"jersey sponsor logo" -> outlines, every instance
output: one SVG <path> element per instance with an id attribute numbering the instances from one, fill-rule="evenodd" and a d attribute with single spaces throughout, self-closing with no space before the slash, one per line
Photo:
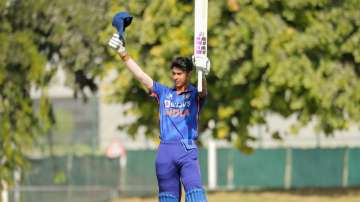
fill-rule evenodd
<path id="1" fill-rule="evenodd" d="M 166 108 L 170 108 L 171 104 L 171 101 L 170 100 L 166 100 L 164 101 L 165 107 Z"/>
<path id="2" fill-rule="evenodd" d="M 173 102 L 170 100 L 164 100 L 164 107 L 167 108 L 189 108 L 191 105 L 191 101 L 174 102 Z"/>

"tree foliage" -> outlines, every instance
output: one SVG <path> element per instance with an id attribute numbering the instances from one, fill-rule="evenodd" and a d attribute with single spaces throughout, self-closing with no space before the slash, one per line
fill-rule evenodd
<path id="1" fill-rule="evenodd" d="M 0 181 L 6 181 L 11 182 L 13 171 L 19 169 L 24 166 L 24 150 L 31 144 L 33 139 L 49 130 L 55 121 L 47 88 L 58 68 L 63 68 L 67 74 L 67 84 L 75 90 L 75 95 L 82 94 L 87 87 L 94 92 L 97 88 L 94 79 L 101 69 L 102 61 L 106 59 L 105 44 L 100 41 L 99 30 L 103 30 L 107 25 L 109 3 L 105 1 L 83 0 L 79 1 L 63 0 L 48 1 L 44 0 L 31 1 L 27 0 L 0 0 L 0 106 Z M 34 108 L 34 103 L 30 96 L 32 88 L 40 91 L 39 105 L 38 109 Z"/>
<path id="2" fill-rule="evenodd" d="M 285 117 L 296 114 L 298 122 L 291 128 L 295 131 L 313 120 L 317 121 L 319 130 L 329 134 L 337 130 L 346 129 L 351 122 L 359 123 L 360 117 L 360 51 L 358 47 L 360 43 L 360 0 L 227 0 L 223 1 L 209 0 L 209 56 L 212 62 L 212 71 L 208 78 L 209 93 L 208 102 L 201 115 L 201 130 L 208 128 L 218 138 L 231 139 L 231 134 L 237 134 L 236 144 L 246 152 L 249 142 L 254 140 L 248 129 L 251 125 L 266 124 L 266 114 L 277 113 Z M 169 63 L 175 55 L 191 55 L 193 50 L 193 1 L 185 0 L 139 0 L 135 1 L 69 0 L 38 1 L 22 0 L 0 0 L 0 176 L 0 180 L 11 181 L 13 171 L 24 165 L 23 151 L 37 135 L 49 130 L 55 121 L 47 88 L 58 68 L 64 69 L 67 74 L 67 84 L 75 90 L 75 95 L 84 95 L 84 89 L 97 90 L 95 79 L 102 76 L 102 69 L 117 70 L 118 76 L 108 89 L 112 101 L 121 103 L 132 102 L 134 106 L 128 112 L 138 115 L 137 122 L 124 127 L 131 134 L 135 134 L 140 127 L 146 126 L 146 134 L 154 137 L 158 135 L 157 106 L 133 78 L 115 56 L 115 52 L 108 52 L 105 46 L 108 39 L 115 30 L 111 26 L 111 17 L 118 11 L 129 11 L 134 17 L 133 23 L 127 30 L 127 48 L 132 56 L 152 78 L 171 86 Z M 32 88 L 41 91 L 38 109 L 34 109 L 30 94 Z"/>
<path id="3" fill-rule="evenodd" d="M 318 130 L 330 135 L 336 130 L 346 129 L 350 123 L 358 123 L 360 119 L 360 51 L 358 47 L 360 43 L 360 2 L 356 0 L 335 1 L 331 0 L 239 0 L 215 1 L 209 0 L 209 52 L 212 63 L 212 71 L 208 78 L 209 90 L 208 102 L 201 115 L 201 129 L 209 128 L 217 138 L 231 139 L 231 134 L 237 134 L 236 145 L 245 151 L 249 151 L 248 143 L 257 139 L 249 133 L 249 126 L 266 123 L 267 114 L 276 113 L 286 117 L 295 114 L 298 122 L 288 130 L 295 132 L 312 121 L 316 121 Z M 112 11 L 127 10 L 136 17 L 127 32 L 128 51 L 152 78 L 171 86 L 169 66 L 171 59 L 177 55 L 192 55 L 193 42 L 193 1 L 155 0 L 151 1 L 131 1 L 112 4 Z M 146 94 L 146 90 L 139 90 L 138 84 L 122 65 L 118 70 L 120 76 L 114 82 L 111 91 L 113 100 L 120 102 L 133 102 L 135 106 L 128 111 L 138 116 L 138 122 L 124 127 L 130 134 L 135 134 L 141 126 L 146 126 L 146 134 L 155 136 L 159 133 L 156 113 L 157 107 Z M 113 67 L 114 60 L 107 64 L 109 68 Z M 215 123 L 213 127 L 209 127 L 209 121 Z M 111 28 L 109 24 L 109 36 Z"/>

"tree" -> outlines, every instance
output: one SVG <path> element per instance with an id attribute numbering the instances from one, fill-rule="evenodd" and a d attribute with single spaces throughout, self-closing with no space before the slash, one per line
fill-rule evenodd
<path id="1" fill-rule="evenodd" d="M 248 127 L 257 124 L 266 124 L 266 113 L 278 113 L 285 117 L 295 113 L 299 121 L 293 128 L 296 133 L 296 128 L 307 124 L 313 119 L 317 119 L 319 129 L 328 134 L 346 128 L 350 122 L 358 123 L 360 119 L 360 86 L 359 82 L 360 68 L 360 51 L 358 47 L 360 40 L 360 12 L 360 4 L 358 0 L 335 1 L 331 0 L 233 0 L 221 1 L 209 0 L 209 51 L 212 62 L 212 72 L 208 79 L 210 92 L 207 104 L 201 116 L 201 129 L 209 128 L 217 138 L 231 139 L 231 134 L 237 134 L 236 145 L 244 151 L 249 151 L 249 142 L 256 140 L 249 132 Z M 158 135 L 157 105 L 150 101 L 146 91 L 141 89 L 139 85 L 119 63 L 113 51 L 109 52 L 105 46 L 114 29 L 110 26 L 111 16 L 117 12 L 125 9 L 135 16 L 134 21 L 127 31 L 128 51 L 154 79 L 171 86 L 169 67 L 170 60 L 176 55 L 192 55 L 193 21 L 193 1 L 184 0 L 122 1 L 110 1 L 92 0 L 73 1 L 69 0 L 56 0 L 52 1 L 0 0 L 0 181 L 12 182 L 12 171 L 24 167 L 24 149 L 38 136 L 47 132 L 55 122 L 50 100 L 47 95 L 47 88 L 58 68 L 63 68 L 67 73 L 67 84 L 75 90 L 75 96 L 85 97 L 84 89 L 97 90 L 95 79 L 103 76 L 103 70 L 116 69 L 119 76 L 112 85 L 110 91 L 112 101 L 122 103 L 131 102 L 135 106 L 128 111 L 138 115 L 137 122 L 124 127 L 131 134 L 135 134 L 141 125 L 146 127 L 146 134 L 153 137 Z M 34 109 L 30 94 L 32 87 L 42 92 L 38 109 Z M 209 127 L 208 122 L 215 122 L 214 127 Z"/>
<path id="2" fill-rule="evenodd" d="M 329 135 L 336 130 L 346 129 L 350 123 L 358 123 L 360 119 L 360 52 L 358 46 L 360 42 L 360 4 L 358 0 L 335 1 L 331 0 L 257 0 L 253 1 L 241 0 L 229 0 L 227 1 L 209 1 L 209 51 L 212 64 L 212 71 L 208 78 L 209 92 L 208 102 L 201 116 L 201 129 L 209 128 L 208 124 L 211 120 L 216 125 L 210 129 L 215 137 L 231 140 L 231 134 L 237 134 L 236 145 L 244 151 L 250 151 L 249 142 L 257 140 L 248 130 L 249 126 L 266 123 L 266 113 L 276 113 L 286 117 L 295 114 L 298 122 L 289 129 L 294 132 L 316 119 L 318 129 Z M 176 55 L 192 55 L 193 19 L 193 1 L 155 0 L 152 1 L 131 1 L 124 3 L 113 4 L 113 11 L 127 10 L 135 16 L 133 23 L 127 30 L 128 51 L 152 78 L 171 86 L 169 68 L 170 60 Z M 141 126 L 146 126 L 146 135 L 155 136 L 159 134 L 156 114 L 157 106 L 150 101 L 145 90 L 140 90 L 139 85 L 133 78 L 128 76 L 129 72 L 121 66 L 117 69 L 119 74 L 110 91 L 113 101 L 122 103 L 131 102 L 135 105 L 128 112 L 137 115 L 137 122 L 121 127 L 134 135 Z M 109 61 L 105 66 L 110 69 L 119 64 L 119 61 Z"/>
<path id="3" fill-rule="evenodd" d="M 55 121 L 47 89 L 54 75 L 59 67 L 63 68 L 67 74 L 67 84 L 75 90 L 75 97 L 79 95 L 85 99 L 84 90 L 88 88 L 95 93 L 97 87 L 95 81 L 95 76 L 101 73 L 102 61 L 106 59 L 107 55 L 105 47 L 106 42 L 100 40 L 99 31 L 104 29 L 108 22 L 107 12 L 109 8 L 109 2 L 105 1 L 83 0 L 79 1 L 63 0 L 50 1 L 42 0 L 33 1 L 23 0 L 0 0 L 0 93 L 0 181 L 12 182 L 12 172 L 25 166 L 24 151 L 38 135 L 45 134 L 52 127 Z M 34 102 L 30 96 L 31 89 L 39 90 L 41 94 L 38 109 L 34 108 Z"/>

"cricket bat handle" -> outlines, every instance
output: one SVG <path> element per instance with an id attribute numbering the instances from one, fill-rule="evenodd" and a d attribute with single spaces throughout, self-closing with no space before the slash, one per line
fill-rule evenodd
<path id="1" fill-rule="evenodd" d="M 203 89 L 202 88 L 203 71 L 201 70 L 197 70 L 197 74 L 198 82 L 197 80 L 198 83 L 197 84 L 198 92 L 202 92 Z"/>

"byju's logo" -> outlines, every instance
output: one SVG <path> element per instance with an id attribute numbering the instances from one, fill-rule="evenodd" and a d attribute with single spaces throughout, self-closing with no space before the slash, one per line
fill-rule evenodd
<path id="1" fill-rule="evenodd" d="M 170 108 L 171 104 L 170 100 L 165 100 L 164 102 L 165 108 Z"/>

